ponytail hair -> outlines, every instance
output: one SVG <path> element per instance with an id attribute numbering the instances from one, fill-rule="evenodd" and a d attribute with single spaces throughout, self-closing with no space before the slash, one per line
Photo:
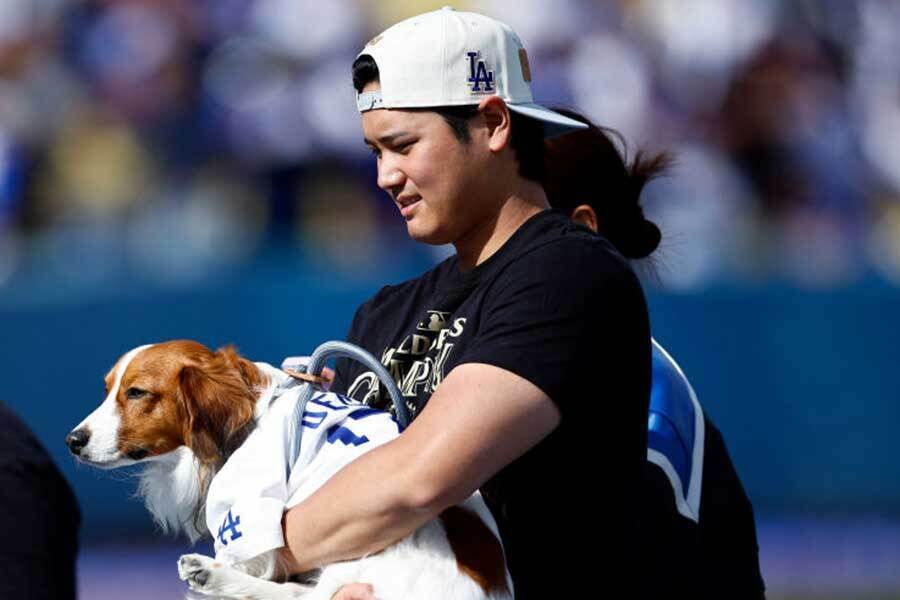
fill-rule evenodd
<path id="1" fill-rule="evenodd" d="M 571 216 L 576 207 L 585 204 L 591 206 L 597 215 L 598 233 L 609 241 L 625 258 L 636 259 L 647 257 L 655 251 L 661 240 L 661 232 L 655 224 L 645 218 L 640 203 L 640 196 L 644 187 L 650 180 L 663 174 L 672 163 L 670 155 L 663 153 L 648 155 L 638 150 L 630 166 L 612 141 L 614 136 L 624 149 L 623 137 L 615 131 L 597 126 L 584 116 L 568 109 L 552 108 L 557 112 L 586 124 L 590 127 L 545 140 L 545 173 L 542 181 L 551 206 L 562 210 Z"/>

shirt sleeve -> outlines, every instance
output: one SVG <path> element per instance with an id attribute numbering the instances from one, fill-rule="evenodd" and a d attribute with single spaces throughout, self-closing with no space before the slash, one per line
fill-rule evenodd
<path id="1" fill-rule="evenodd" d="M 572 240 L 547 244 L 515 260 L 496 279 L 486 295 L 475 339 L 471 340 L 459 363 L 486 363 L 508 370 L 535 384 L 555 402 L 564 416 L 573 395 L 597 395 L 598 387 L 619 397 L 632 396 L 636 406 L 646 406 L 649 393 L 650 336 L 646 305 L 639 282 L 625 261 L 600 242 L 591 240 Z"/>

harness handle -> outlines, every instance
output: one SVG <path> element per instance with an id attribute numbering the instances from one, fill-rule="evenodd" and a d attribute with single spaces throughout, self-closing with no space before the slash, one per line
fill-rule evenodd
<path id="1" fill-rule="evenodd" d="M 397 418 L 403 428 L 408 427 L 410 420 L 406 405 L 395 382 L 386 369 L 374 356 L 364 349 L 356 345 L 341 341 L 329 341 L 318 346 L 313 353 L 306 367 L 306 373 L 311 375 L 318 376 L 328 359 L 335 357 L 344 357 L 356 360 L 373 371 L 385 387 L 391 397 Z M 305 383 L 294 409 L 292 425 L 295 429 L 293 437 L 294 442 L 291 452 L 291 460 L 288 465 L 293 465 L 299 457 L 302 430 L 301 423 L 307 403 L 311 399 L 314 389 L 313 385 Z"/>

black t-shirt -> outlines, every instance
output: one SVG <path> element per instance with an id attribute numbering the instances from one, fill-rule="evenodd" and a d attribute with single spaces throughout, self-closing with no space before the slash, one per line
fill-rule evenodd
<path id="1" fill-rule="evenodd" d="M 561 211 L 547 210 L 531 218 L 490 258 L 470 272 L 462 273 L 454 256 L 416 279 L 384 288 L 357 310 L 347 339 L 378 356 L 397 382 L 413 415 L 419 412 L 446 375 L 458 364 L 486 363 L 511 371 L 538 386 L 556 403 L 562 416 L 560 426 L 533 448 L 495 475 L 480 489 L 498 523 L 518 599 L 558 597 L 565 592 L 629 590 L 638 568 L 636 524 L 646 456 L 651 349 L 647 310 L 640 284 L 625 260 L 606 241 L 568 219 Z M 387 407 L 389 401 L 379 388 L 377 378 L 363 366 L 345 359 L 338 361 L 332 390 L 376 406 Z"/>

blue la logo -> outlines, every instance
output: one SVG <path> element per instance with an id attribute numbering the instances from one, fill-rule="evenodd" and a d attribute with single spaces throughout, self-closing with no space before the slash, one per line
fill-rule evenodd
<path id="1" fill-rule="evenodd" d="M 470 74 L 467 80 L 471 87 L 472 93 L 493 93 L 494 89 L 493 85 L 494 77 L 493 71 L 488 71 L 484 60 L 478 58 L 478 52 L 466 52 L 469 59 Z"/>
<path id="2" fill-rule="evenodd" d="M 218 536 L 219 541 L 224 545 L 228 546 L 228 541 L 225 536 L 225 534 L 230 532 L 231 540 L 232 542 L 244 535 L 236 527 L 241 524 L 240 516 L 234 517 L 233 518 L 231 510 L 229 510 L 219 529 Z"/>

